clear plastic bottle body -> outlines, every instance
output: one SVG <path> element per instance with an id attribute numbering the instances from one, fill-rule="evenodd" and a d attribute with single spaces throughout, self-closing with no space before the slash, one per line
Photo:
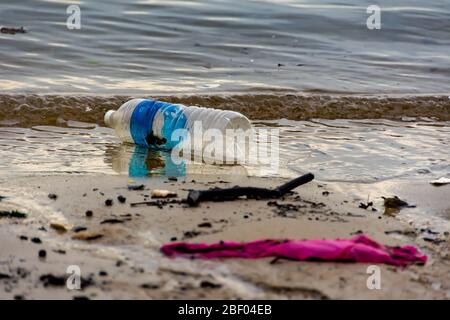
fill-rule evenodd
<path id="1" fill-rule="evenodd" d="M 116 111 L 108 111 L 105 115 L 105 122 L 109 127 L 114 128 L 117 134 L 122 141 L 130 143 L 134 143 L 146 147 L 153 147 L 154 141 L 161 142 L 156 147 L 169 150 L 180 142 L 180 138 L 173 140 L 173 133 L 178 129 L 186 129 L 187 133 L 192 135 L 196 126 L 201 128 L 201 134 L 210 130 L 215 130 L 220 133 L 225 138 L 229 130 L 241 130 L 246 131 L 252 128 L 250 121 L 244 116 L 238 112 L 191 106 L 189 107 L 177 104 L 171 104 L 157 101 L 141 99 L 134 99 L 125 103 Z M 204 146 L 197 144 L 197 152 L 201 152 Z M 199 139 L 198 135 L 195 139 Z"/>
<path id="2" fill-rule="evenodd" d="M 123 104 L 117 111 L 109 110 L 105 115 L 104 121 L 107 126 L 114 129 L 118 137 L 124 142 L 130 143 L 134 143 L 133 137 L 132 137 L 130 129 L 131 123 L 131 119 L 134 111 L 138 104 L 142 102 L 145 99 L 132 99 Z"/>

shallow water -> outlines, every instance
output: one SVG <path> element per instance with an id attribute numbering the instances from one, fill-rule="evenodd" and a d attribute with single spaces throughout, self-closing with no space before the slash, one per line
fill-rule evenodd
<path id="1" fill-rule="evenodd" d="M 135 94 L 140 93 L 163 93 L 167 94 L 234 91 L 243 92 L 291 90 L 307 92 L 382 93 L 448 93 L 450 72 L 450 7 L 447 1 L 439 0 L 419 1 L 415 0 L 377 1 L 382 10 L 380 31 L 366 28 L 367 8 L 374 1 L 340 0 L 334 2 L 311 0 L 184 0 L 82 0 L 16 0 L 3 2 L 0 6 L 0 24 L 6 26 L 24 26 L 28 32 L 24 34 L 0 34 L 0 88 L 5 92 L 21 92 L 54 93 L 58 92 Z M 79 4 L 81 11 L 81 30 L 69 30 L 66 25 L 67 15 L 66 10 L 69 4 Z"/>
<path id="2" fill-rule="evenodd" d="M 319 181 L 338 182 L 371 183 L 386 180 L 402 178 L 410 180 L 427 180 L 448 175 L 450 171 L 450 122 L 421 121 L 355 120 L 323 120 L 300 121 L 283 120 L 254 122 L 255 128 L 279 129 L 279 170 L 275 172 L 267 171 L 262 163 L 242 166 L 228 166 L 221 169 L 225 174 L 294 176 L 306 172 L 314 172 Z M 34 173 L 45 174 L 68 173 L 83 173 L 128 174 L 133 177 L 145 177 L 155 175 L 181 176 L 197 173 L 207 174 L 219 170 L 217 166 L 207 166 L 189 163 L 185 166 L 172 163 L 170 152 L 153 151 L 130 145 L 121 144 L 113 130 L 93 124 L 69 121 L 65 127 L 43 126 L 34 126 L 30 128 L 0 127 L 0 143 L 2 159 L 0 170 L 1 176 Z"/>
<path id="3" fill-rule="evenodd" d="M 418 205 L 418 209 L 408 209 L 402 218 L 437 227 L 450 226 L 440 219 L 450 220 L 450 213 L 445 196 L 446 187 L 436 189 L 430 185 L 431 181 L 443 176 L 450 177 L 450 122 L 436 121 L 430 119 L 395 121 L 379 119 L 367 120 L 338 119 L 334 120 L 317 119 L 308 121 L 278 120 L 253 122 L 256 130 L 263 129 L 279 130 L 279 167 L 265 163 L 219 166 L 190 161 L 180 164 L 175 164 L 169 152 L 149 150 L 120 142 L 112 129 L 89 123 L 70 121 L 59 127 L 38 125 L 29 128 L 9 127 L 0 127 L 0 177 L 5 181 L 21 176 L 97 174 L 116 175 L 126 175 L 133 179 L 150 179 L 161 176 L 192 177 L 199 174 L 226 180 L 238 176 L 270 176 L 292 178 L 308 172 L 313 172 L 319 184 L 329 184 L 333 189 L 346 195 L 350 201 L 374 202 L 379 209 L 383 207 L 381 196 L 397 195 Z"/>

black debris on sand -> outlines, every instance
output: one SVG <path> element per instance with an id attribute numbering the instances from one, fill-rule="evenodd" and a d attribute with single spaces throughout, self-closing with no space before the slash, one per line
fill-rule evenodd
<path id="1" fill-rule="evenodd" d="M 107 219 L 103 220 L 100 224 L 120 224 L 125 222 L 125 220 L 115 219 Z"/>
<path id="2" fill-rule="evenodd" d="M 133 191 L 138 191 L 143 190 L 145 189 L 145 185 L 141 184 L 143 185 L 128 185 L 128 190 Z"/>
<path id="3" fill-rule="evenodd" d="M 0 211 L 0 218 L 17 218 L 22 219 L 27 217 L 27 214 L 21 212 L 16 210 L 12 210 L 14 211 Z"/>
<path id="4" fill-rule="evenodd" d="M 58 196 L 55 194 L 52 193 L 48 195 L 48 198 L 52 200 L 57 200 Z"/>
<path id="5" fill-rule="evenodd" d="M 289 193 L 294 189 L 313 180 L 314 176 L 311 172 L 302 176 L 296 178 L 274 189 L 251 187 L 244 187 L 236 186 L 232 188 L 215 188 L 207 190 L 191 190 L 188 194 L 186 201 L 191 206 L 197 206 L 200 202 L 211 201 L 232 201 L 244 197 L 248 199 L 267 199 L 280 198 Z"/>
<path id="6" fill-rule="evenodd" d="M 13 35 L 17 33 L 25 34 L 27 32 L 24 28 L 23 26 L 19 28 L 17 27 L 1 27 L 0 29 L 0 33 L 5 34 L 9 34 Z"/>
<path id="7" fill-rule="evenodd" d="M 66 282 L 69 275 L 65 276 L 56 276 L 52 274 L 45 274 L 40 277 L 40 280 L 44 286 L 45 287 L 52 286 L 57 287 L 61 287 L 66 286 Z M 94 285 L 94 282 L 92 278 L 83 278 L 82 276 L 81 281 L 81 289 Z"/>

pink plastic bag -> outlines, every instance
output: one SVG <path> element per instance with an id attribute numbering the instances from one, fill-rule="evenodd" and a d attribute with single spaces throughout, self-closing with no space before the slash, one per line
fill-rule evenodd
<path id="1" fill-rule="evenodd" d="M 245 258 L 252 259 L 270 257 L 276 257 L 301 261 L 310 260 L 344 262 L 381 263 L 399 266 L 406 266 L 413 263 L 422 264 L 426 263 L 427 257 L 419 252 L 415 247 L 411 246 L 395 247 L 385 246 L 374 241 L 364 235 L 359 235 L 349 239 L 323 240 L 262 240 L 245 243 L 230 242 L 228 241 L 210 244 L 198 244 L 178 242 L 163 245 L 161 249 L 164 254 L 168 256 L 176 256 L 208 259 L 221 258 Z"/>

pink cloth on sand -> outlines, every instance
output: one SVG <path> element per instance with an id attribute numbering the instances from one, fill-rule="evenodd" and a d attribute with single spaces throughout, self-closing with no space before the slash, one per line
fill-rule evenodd
<path id="1" fill-rule="evenodd" d="M 199 244 L 179 242 L 162 245 L 161 251 L 168 256 L 178 256 L 208 259 L 219 258 L 245 258 L 252 259 L 268 257 L 277 257 L 295 260 L 310 260 L 344 262 L 381 263 L 399 266 L 406 266 L 414 263 L 425 264 L 427 260 L 426 256 L 422 254 L 413 246 L 393 247 L 380 244 L 363 235 L 359 235 L 349 239 L 323 240 L 262 240 L 245 243 L 240 243 L 227 241 L 223 242 L 208 244 Z"/>

